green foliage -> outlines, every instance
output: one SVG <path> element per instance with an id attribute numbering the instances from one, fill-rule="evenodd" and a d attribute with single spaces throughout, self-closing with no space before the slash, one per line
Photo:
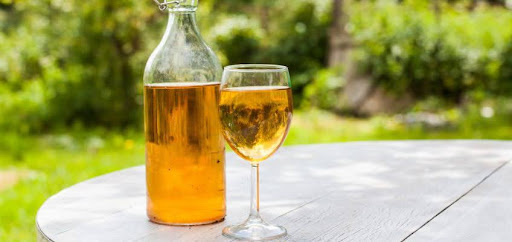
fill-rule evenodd
<path id="1" fill-rule="evenodd" d="M 211 30 L 210 36 L 213 40 L 213 42 L 220 51 L 221 60 L 223 61 L 225 65 L 234 64 L 253 63 L 257 62 L 255 56 L 259 55 L 261 50 L 262 32 L 257 22 L 249 20 L 246 17 L 238 16 L 239 17 L 227 18 L 222 21 Z"/>
<path id="2" fill-rule="evenodd" d="M 279 63 L 288 66 L 294 76 L 293 80 L 294 84 L 294 91 L 298 91 L 298 94 L 302 93 L 302 88 L 312 80 L 316 71 L 326 66 L 327 40 L 327 31 L 329 23 L 329 18 L 316 11 L 316 5 L 307 2 L 301 5 L 298 5 L 288 18 L 281 20 L 276 30 L 280 33 L 275 38 L 271 38 L 270 47 L 264 51 L 262 62 Z"/>
<path id="3" fill-rule="evenodd" d="M 0 115 L 10 118 L 0 118 L 0 128 L 16 129 L 21 132 L 43 131 L 47 129 L 78 122 L 88 125 L 127 126 L 140 120 L 137 88 L 148 51 L 155 46 L 147 47 L 148 38 L 144 38 L 152 28 L 158 27 L 154 22 L 156 12 L 150 1 L 110 1 L 96 0 L 83 2 L 79 1 L 21 1 L 12 3 L 13 7 L 5 10 L 0 10 L 0 19 L 8 19 L 8 21 L 0 21 L 0 38 L 2 42 L 0 64 Z"/>
<path id="4" fill-rule="evenodd" d="M 342 71 L 338 69 L 333 68 L 331 69 L 325 69 L 318 71 L 316 76 L 314 80 L 308 85 L 306 87 L 304 91 L 304 103 L 301 105 L 305 108 L 316 107 L 321 109 L 330 110 L 334 110 L 339 100 L 341 90 L 344 85 L 344 80 L 339 77 L 343 76 Z"/>
<path id="5" fill-rule="evenodd" d="M 150 52 L 154 49 L 161 37 L 166 18 L 151 1 L 114 1 L 94 0 L 85 2 L 71 1 L 3 1 L 0 5 L 0 94 L 0 129 L 26 133 L 54 130 L 72 125 L 89 126 L 123 127 L 140 124 L 142 70 Z M 408 93 L 421 100 L 432 96 L 445 100 L 447 104 L 462 103 L 467 96 L 477 93 L 488 95 L 509 96 L 512 91 L 512 21 L 512 11 L 491 4 L 477 7 L 472 11 L 468 10 L 469 1 L 443 1 L 438 15 L 434 12 L 430 0 L 412 1 L 377 0 L 373 1 L 348 1 L 346 10 L 350 19 L 346 28 L 354 42 L 357 65 L 362 73 L 397 95 Z M 331 1 L 297 0 L 286 2 L 263 0 L 234 1 L 202 0 L 199 10 L 199 23 L 206 39 L 216 50 L 224 64 L 253 63 L 273 63 L 287 65 L 291 70 L 295 104 L 330 109 L 336 107 L 344 81 L 337 70 L 326 70 L 328 30 L 331 19 Z"/>
<path id="6" fill-rule="evenodd" d="M 424 1 L 409 1 L 399 4 L 388 1 L 378 1 L 374 4 L 362 3 L 353 6 L 350 26 L 353 37 L 362 46 L 358 50 L 358 59 L 361 72 L 370 74 L 373 80 L 396 94 L 408 92 L 421 99 L 431 96 L 443 98 L 453 103 L 460 103 L 467 94 L 476 90 L 482 90 L 499 95 L 511 95 L 503 90 L 510 90 L 506 75 L 510 70 L 506 46 L 512 39 L 512 31 L 509 27 L 512 22 L 512 12 L 499 8 L 478 8 L 471 12 L 462 11 L 450 5 L 444 5 L 439 15 L 432 11 L 428 3 Z"/>
<path id="7" fill-rule="evenodd" d="M 160 13 L 152 1 L 115 1 L 95 0 L 83 2 L 75 1 L 14 1 L 2 2 L 0 9 L 0 53 L 0 129 L 28 133 L 49 131 L 75 124 L 87 126 L 123 127 L 140 124 L 142 72 L 150 52 L 155 48 L 163 33 L 166 16 Z M 329 17 L 326 4 L 311 0 L 298 0 L 291 4 L 268 1 L 232 1 L 202 0 L 199 10 L 199 22 L 208 42 L 217 49 L 224 64 L 251 63 L 267 62 L 288 65 L 292 72 L 296 103 L 300 103 L 303 88 L 314 79 L 315 72 L 325 65 L 326 46 Z"/>
<path id="8" fill-rule="evenodd" d="M 219 49 L 219 53 L 224 64 L 255 63 L 271 63 L 285 65 L 289 67 L 292 77 L 295 104 L 302 103 L 304 87 L 314 79 L 317 71 L 325 67 L 327 48 L 327 30 L 330 19 L 329 13 L 325 7 L 315 1 L 300 1 L 291 3 L 281 4 L 271 1 L 257 1 L 252 5 L 248 5 L 237 2 L 234 6 L 246 5 L 246 9 L 255 11 L 248 11 L 246 16 L 241 16 L 238 10 L 235 14 L 226 16 L 208 31 L 207 35 L 212 39 L 212 43 Z M 223 2 L 218 4 L 220 9 L 225 9 L 230 5 Z"/>

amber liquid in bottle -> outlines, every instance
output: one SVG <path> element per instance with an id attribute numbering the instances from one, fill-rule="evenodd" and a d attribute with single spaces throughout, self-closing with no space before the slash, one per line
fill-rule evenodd
<path id="1" fill-rule="evenodd" d="M 146 147 L 147 214 L 152 221 L 157 223 L 177 225 L 202 224 L 211 223 L 222 220 L 225 216 L 225 172 L 224 142 L 222 138 L 218 107 L 220 91 L 218 83 L 162 83 L 144 85 L 144 104 Z"/>
<path id="2" fill-rule="evenodd" d="M 287 135 L 292 116 L 293 109 L 291 89 L 288 87 L 270 87 L 249 87 L 227 88 L 222 90 L 220 103 L 221 121 L 224 128 L 224 136 L 232 149 L 243 158 L 252 162 L 258 162 L 264 160 L 273 154 L 280 146 Z"/>

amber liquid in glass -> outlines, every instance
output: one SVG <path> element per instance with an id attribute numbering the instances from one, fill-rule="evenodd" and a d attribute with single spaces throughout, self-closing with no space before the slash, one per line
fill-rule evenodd
<path id="1" fill-rule="evenodd" d="M 232 149 L 243 158 L 252 162 L 258 162 L 266 159 L 274 153 L 280 146 L 287 135 L 292 116 L 293 109 L 291 89 L 289 87 L 279 86 L 260 87 L 255 86 L 253 87 L 248 87 L 226 88 L 221 91 L 221 99 L 220 104 L 221 120 L 223 127 L 224 137 Z"/>
<path id="2" fill-rule="evenodd" d="M 221 130 L 218 107 L 220 91 L 220 83 L 164 83 L 144 85 L 144 104 L 146 147 L 147 214 L 151 221 L 158 223 L 177 225 L 204 224 L 222 220 L 225 216 L 225 148 Z"/>

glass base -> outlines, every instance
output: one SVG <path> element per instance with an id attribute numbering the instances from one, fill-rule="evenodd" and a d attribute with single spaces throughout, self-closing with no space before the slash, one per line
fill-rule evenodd
<path id="1" fill-rule="evenodd" d="M 244 240 L 267 240 L 276 239 L 284 236 L 288 233 L 285 228 L 281 226 L 273 225 L 268 224 L 260 218 L 249 218 L 243 223 L 239 225 L 235 225 L 229 226 L 224 228 L 222 232 L 224 236 L 235 239 Z"/>

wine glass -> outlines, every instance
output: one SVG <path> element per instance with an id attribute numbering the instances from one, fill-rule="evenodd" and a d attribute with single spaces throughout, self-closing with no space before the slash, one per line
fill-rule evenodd
<path id="1" fill-rule="evenodd" d="M 224 137 L 234 152 L 251 163 L 251 208 L 249 217 L 242 224 L 229 226 L 223 229 L 223 235 L 231 238 L 247 240 L 258 240 L 275 239 L 286 235 L 286 229 L 281 226 L 267 224 L 260 216 L 259 211 L 259 163 L 265 160 L 278 150 L 285 139 L 291 122 L 293 109 L 292 102 L 292 92 L 290 86 L 290 78 L 287 66 L 261 64 L 231 65 L 225 68 L 221 84 L 220 113 Z"/>

